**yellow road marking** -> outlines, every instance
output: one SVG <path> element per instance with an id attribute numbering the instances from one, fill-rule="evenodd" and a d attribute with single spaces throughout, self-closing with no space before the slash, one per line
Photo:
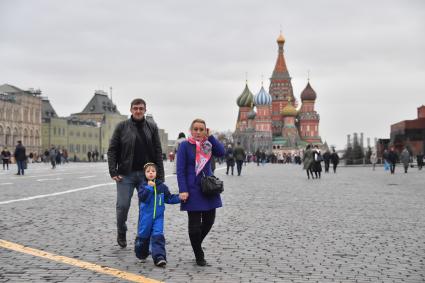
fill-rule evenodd
<path id="1" fill-rule="evenodd" d="M 10 242 L 0 239 L 0 247 L 11 250 L 31 255 L 38 257 L 49 259 L 54 261 L 71 265 L 96 272 L 105 274 L 128 280 L 128 281 L 146 283 L 162 283 L 159 281 L 135 274 L 108 267 L 95 264 L 71 258 L 50 253 L 44 251 L 31 248 L 25 246 Z"/>

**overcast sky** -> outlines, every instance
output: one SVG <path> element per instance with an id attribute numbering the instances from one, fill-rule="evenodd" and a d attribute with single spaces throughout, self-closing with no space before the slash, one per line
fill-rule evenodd
<path id="1" fill-rule="evenodd" d="M 320 133 L 323 140 L 340 148 L 344 147 L 347 133 L 364 132 L 366 137 L 389 137 L 391 124 L 403 120 L 416 118 L 417 107 L 425 103 L 425 1 L 281 1 L 183 1 L 37 1 L 0 0 L 0 84 L 7 83 L 22 88 L 40 88 L 49 99 L 60 116 L 82 111 L 97 89 L 108 91 L 113 86 L 113 99 L 121 113 L 129 115 L 129 105 L 132 98 L 141 97 L 147 101 L 148 112 L 154 115 L 156 122 L 169 133 L 169 138 L 174 139 L 180 131 L 187 131 L 190 123 L 196 117 L 204 118 L 210 128 L 217 130 L 234 130 L 238 111 L 236 100 L 243 90 L 247 72 L 249 87 L 254 94 L 260 90 L 262 74 L 267 91 L 277 55 L 276 39 L 281 28 L 285 39 L 285 56 L 295 95 L 298 100 L 307 80 L 307 71 L 310 70 L 310 81 L 317 94 L 316 108 L 320 115 Z"/>

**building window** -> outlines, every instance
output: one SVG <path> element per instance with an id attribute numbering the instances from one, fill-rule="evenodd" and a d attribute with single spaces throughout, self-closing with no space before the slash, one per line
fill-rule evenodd
<path id="1" fill-rule="evenodd" d="M 78 143 L 76 146 L 76 152 L 79 153 L 80 151 L 80 146 Z"/>
<path id="2" fill-rule="evenodd" d="M 56 135 L 56 127 L 54 127 L 53 130 L 53 135 Z"/>
<path id="3" fill-rule="evenodd" d="M 80 137 L 80 132 L 77 132 L 76 135 L 78 137 Z"/>
<path id="4" fill-rule="evenodd" d="M 86 144 L 82 145 L 82 152 L 85 153 L 86 153 L 86 145 L 84 145 Z"/>
<path id="5" fill-rule="evenodd" d="M 74 134 L 73 131 L 70 131 L 69 134 L 71 136 L 75 135 Z"/>
<path id="6" fill-rule="evenodd" d="M 86 133 L 84 131 L 83 133 L 83 137 L 85 138 L 86 137 Z"/>

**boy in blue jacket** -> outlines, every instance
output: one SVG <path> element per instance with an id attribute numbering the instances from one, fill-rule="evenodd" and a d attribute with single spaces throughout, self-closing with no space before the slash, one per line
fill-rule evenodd
<path id="1" fill-rule="evenodd" d="M 156 180 L 157 166 L 153 163 L 148 163 L 144 165 L 144 171 L 147 182 L 145 182 L 138 188 L 139 206 L 138 234 L 135 241 L 135 249 L 136 257 L 144 261 L 148 257 L 150 241 L 152 241 L 151 245 L 152 257 L 156 266 L 163 267 L 167 264 L 166 257 L 165 240 L 163 232 L 165 203 L 172 204 L 180 203 L 179 194 L 171 194 L 167 186 L 159 180 Z"/>

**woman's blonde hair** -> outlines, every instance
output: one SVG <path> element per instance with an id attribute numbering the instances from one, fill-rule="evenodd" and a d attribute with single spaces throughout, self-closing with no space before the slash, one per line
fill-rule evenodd
<path id="1" fill-rule="evenodd" d="M 194 120 L 193 120 L 191 124 L 190 129 L 192 129 L 193 125 L 196 123 L 201 123 L 205 125 L 205 129 L 206 127 L 206 122 L 202 119 L 198 118 Z"/>

